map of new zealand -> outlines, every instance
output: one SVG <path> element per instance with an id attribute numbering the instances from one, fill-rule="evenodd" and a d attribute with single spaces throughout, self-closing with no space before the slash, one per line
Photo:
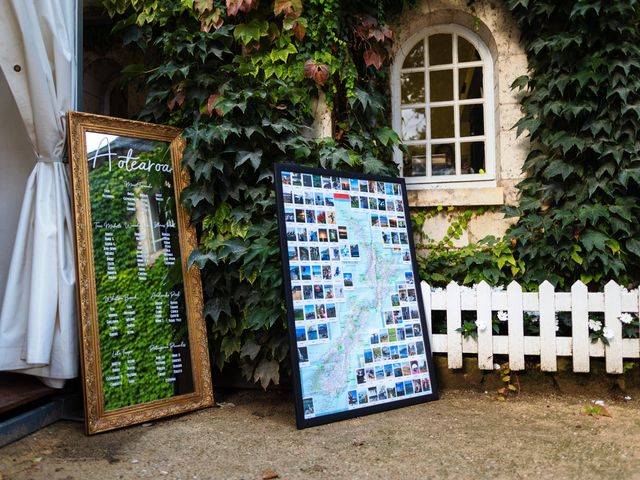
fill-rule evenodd
<path id="1" fill-rule="evenodd" d="M 283 169 L 280 173 L 290 288 L 297 360 L 304 420 L 419 397 L 434 397 L 421 316 L 409 242 L 408 215 L 400 182 L 382 181 L 290 171 Z"/>

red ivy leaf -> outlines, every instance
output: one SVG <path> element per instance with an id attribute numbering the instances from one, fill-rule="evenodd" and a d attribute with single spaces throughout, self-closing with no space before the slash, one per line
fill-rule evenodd
<path id="1" fill-rule="evenodd" d="M 184 90 L 180 90 L 175 93 L 174 97 L 167 102 L 167 104 L 169 111 L 173 111 L 173 110 L 177 104 L 177 106 L 181 106 L 183 105 L 186 98 L 186 94 L 185 94 Z"/>
<path id="2" fill-rule="evenodd" d="M 372 66 L 378 70 L 380 70 L 382 66 L 384 60 L 386 56 L 386 52 L 381 48 L 374 46 L 364 51 L 363 58 L 366 66 L 368 67 Z"/>
<path id="3" fill-rule="evenodd" d="M 215 112 L 218 116 L 222 116 L 223 114 L 222 110 L 218 108 L 214 108 L 214 104 L 215 105 L 217 100 L 220 96 L 219 92 L 214 94 L 212 94 L 208 97 L 207 106 L 207 111 L 210 117 L 213 113 L 215 110 Z"/>
<path id="4" fill-rule="evenodd" d="M 301 0 L 275 0 L 274 7 L 274 15 L 278 16 L 283 13 L 286 17 L 295 18 L 299 17 L 302 11 L 302 4 Z"/>
<path id="5" fill-rule="evenodd" d="M 302 40 L 304 38 L 306 31 L 306 27 L 298 22 L 296 22 L 294 27 L 293 28 L 292 32 L 293 31 L 294 35 L 298 40 Z"/>
<path id="6" fill-rule="evenodd" d="M 226 0 L 227 10 L 227 14 L 230 16 L 236 16 L 239 12 L 248 13 L 255 5 L 254 0 Z"/>
<path id="7" fill-rule="evenodd" d="M 196 0 L 194 4 L 195 9 L 201 14 L 208 10 L 212 10 L 213 8 L 213 0 Z"/>
<path id="8" fill-rule="evenodd" d="M 212 26 L 216 31 L 223 25 L 224 21 L 222 17 L 222 11 L 218 8 L 211 12 L 203 13 L 200 17 L 201 27 L 201 31 L 208 33 Z"/>
<path id="9" fill-rule="evenodd" d="M 328 79 L 329 75 L 329 70 L 327 65 L 321 64 L 312 59 L 310 59 L 305 62 L 304 67 L 304 73 L 305 77 L 314 80 L 317 85 L 320 86 L 324 85 Z"/>

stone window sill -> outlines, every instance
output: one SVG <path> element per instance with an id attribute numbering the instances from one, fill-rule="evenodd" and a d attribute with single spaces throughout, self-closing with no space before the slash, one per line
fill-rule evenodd
<path id="1" fill-rule="evenodd" d="M 481 188 L 434 189 L 414 190 L 409 190 L 407 193 L 410 207 L 457 206 L 497 206 L 505 204 L 504 192 L 504 188 L 500 187 L 485 187 Z"/>

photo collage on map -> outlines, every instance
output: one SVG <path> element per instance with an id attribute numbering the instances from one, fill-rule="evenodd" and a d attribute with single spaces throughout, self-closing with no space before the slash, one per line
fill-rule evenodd
<path id="1" fill-rule="evenodd" d="M 303 408 L 305 419 L 431 394 L 432 390 L 412 266 L 407 225 L 408 220 L 399 183 L 317 175 L 282 170 L 281 175 L 287 250 Z M 326 372 L 344 377 L 329 381 Z"/>

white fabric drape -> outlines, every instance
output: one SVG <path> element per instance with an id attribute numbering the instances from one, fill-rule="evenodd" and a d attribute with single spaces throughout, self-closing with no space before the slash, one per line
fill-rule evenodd
<path id="1" fill-rule="evenodd" d="M 65 143 L 65 113 L 75 108 L 76 88 L 76 61 L 77 7 L 76 0 L 3 0 L 0 4 L 0 63 L 34 149 L 33 158 L 15 160 L 36 163 L 27 182 L 0 317 L 0 369 L 39 376 L 46 385 L 61 388 L 66 380 L 78 375 L 78 355 L 76 327 L 75 274 L 68 168 L 62 163 Z"/>

